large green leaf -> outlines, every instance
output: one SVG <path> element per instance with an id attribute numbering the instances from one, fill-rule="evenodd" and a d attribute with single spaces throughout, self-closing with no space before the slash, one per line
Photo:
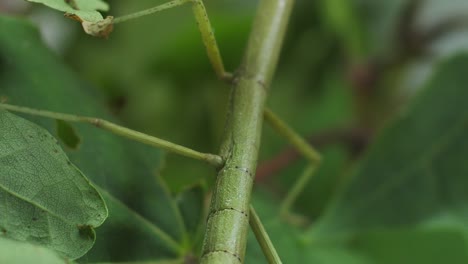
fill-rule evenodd
<path id="1" fill-rule="evenodd" d="M 401 118 L 397 121 L 382 134 L 369 152 L 368 156 L 352 179 L 321 220 L 316 232 L 351 233 L 372 228 L 414 225 L 440 214 L 455 214 L 463 221 L 468 216 L 466 212 L 468 199 L 468 163 L 465 162 L 468 155 L 468 142 L 465 137 L 468 132 L 468 112 L 466 106 L 468 75 L 464 72 L 468 64 L 468 56 L 464 55 L 456 57 L 442 65 L 438 72 L 413 105 L 401 114 Z"/>
<path id="2" fill-rule="evenodd" d="M 94 248 L 83 258 L 83 262 L 153 260 L 175 258 L 189 250 L 180 246 L 177 250 L 163 242 L 162 236 L 166 235 L 180 244 L 187 239 L 186 225 L 177 204 L 171 196 L 166 187 L 157 175 L 161 161 L 161 153 L 153 148 L 129 141 L 87 125 L 73 124 L 81 140 L 78 150 L 66 149 L 68 156 L 95 184 L 110 193 L 104 197 L 109 208 L 109 218 L 97 231 L 97 240 Z M 23 20 L 5 17 L 0 17 L 0 96 L 6 96 L 10 103 L 43 109 L 99 117 L 117 122 L 104 107 L 105 103 L 97 92 L 87 83 L 82 81 L 62 63 L 42 44 L 35 28 Z M 149 232 L 141 232 L 140 223 L 134 219 L 141 217 L 165 234 L 159 237 Z M 55 121 L 28 116 L 27 118 L 33 120 L 50 131 L 55 131 Z M 125 232 L 119 228 L 122 219 L 127 219 Z M 117 204 L 127 205 L 122 207 Z"/>
<path id="3" fill-rule="evenodd" d="M 468 155 L 468 112 L 466 106 L 468 76 L 465 71 L 468 66 L 468 54 L 455 57 L 439 66 L 438 71 L 410 108 L 401 113 L 401 117 L 383 131 L 350 181 L 341 191 L 320 220 L 313 227 L 310 234 L 314 243 L 325 241 L 347 241 L 360 250 L 367 250 L 378 259 L 380 263 L 413 263 L 427 259 L 427 251 L 438 246 L 451 249 L 432 258 L 432 263 L 438 263 L 442 255 L 451 263 L 467 263 L 468 257 L 464 252 L 466 248 L 468 207 L 468 164 L 465 159 Z M 415 250 L 412 255 L 403 253 L 383 255 L 384 249 L 397 248 L 401 252 L 407 252 L 404 245 L 410 246 Z M 388 260 L 398 259 L 397 254 L 400 258 L 398 262 Z M 431 252 L 432 256 L 437 252 Z"/>
<path id="4" fill-rule="evenodd" d="M 0 202 L 0 211 L 3 215 L 0 221 L 0 228 L 5 236 L 22 241 L 32 242 L 47 246 L 59 252 L 66 257 L 74 259 L 83 255 L 93 246 L 95 238 L 94 227 L 100 226 L 106 218 L 108 213 L 104 201 L 98 192 L 85 177 L 69 160 L 58 144 L 57 140 L 44 129 L 26 120 L 13 115 L 0 109 Z"/>
<path id="5" fill-rule="evenodd" d="M 53 251 L 40 246 L 30 244 L 11 240 L 0 237 L 0 263 L 17 264 L 33 263 L 38 264 L 71 264 L 71 262 L 60 257 L 56 255 Z"/>

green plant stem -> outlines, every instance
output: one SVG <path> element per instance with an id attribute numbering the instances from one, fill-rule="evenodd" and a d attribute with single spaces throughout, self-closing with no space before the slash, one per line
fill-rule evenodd
<path id="1" fill-rule="evenodd" d="M 290 212 L 292 206 L 297 198 L 304 189 L 307 183 L 310 179 L 321 161 L 321 155 L 302 137 L 298 134 L 268 108 L 265 108 L 264 115 L 266 121 L 281 135 L 292 145 L 296 148 L 296 150 L 304 156 L 308 160 L 309 164 L 306 168 L 303 173 L 290 190 L 283 201 L 280 206 L 280 214 L 283 216 L 287 216 Z"/>
<path id="2" fill-rule="evenodd" d="M 253 206 L 251 204 L 250 209 L 250 219 L 249 223 L 262 250 L 269 264 L 278 264 L 282 263 L 282 262 L 275 248 L 268 235 L 268 234 L 263 226 L 261 221 Z"/>
<path id="3" fill-rule="evenodd" d="M 249 207 L 260 142 L 264 106 L 267 94 L 277 63 L 287 24 L 294 0 L 261 0 L 243 62 L 238 74 L 235 78 L 235 84 L 231 92 L 228 118 L 226 125 L 226 129 L 221 148 L 221 156 L 225 158 L 226 162 L 223 168 L 219 170 L 212 198 L 208 217 L 201 258 L 201 263 L 243 263 L 244 259 L 249 221 Z"/>
<path id="4" fill-rule="evenodd" d="M 207 12 L 202 0 L 175 0 L 144 10 L 124 16 L 114 18 L 112 23 L 117 24 L 152 14 L 188 3 L 192 3 L 193 12 L 205 47 L 210 61 L 218 78 L 227 81 L 232 80 L 232 74 L 225 71 L 224 65 L 220 53 Z"/>
<path id="5" fill-rule="evenodd" d="M 0 103 L 0 107 L 7 110 L 17 112 L 39 116 L 71 122 L 87 123 L 121 136 L 171 152 L 177 154 L 205 162 L 218 168 L 224 164 L 222 157 L 212 154 L 199 152 L 183 146 L 152 136 L 124 127 L 118 125 L 102 119 L 91 117 L 86 117 L 48 111 Z"/>

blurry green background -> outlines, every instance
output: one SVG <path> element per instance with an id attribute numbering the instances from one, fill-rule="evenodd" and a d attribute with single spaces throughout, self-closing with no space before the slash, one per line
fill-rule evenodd
<path id="1" fill-rule="evenodd" d="M 468 50 L 468 1 L 460 0 L 441 1 L 437 0 L 297 0 L 276 76 L 272 85 L 268 105 L 302 135 L 311 141 L 323 155 L 323 164 L 296 204 L 296 211 L 315 219 L 322 211 L 335 191 L 381 129 L 404 108 L 441 61 L 458 53 Z M 38 5 L 16 6 L 5 1 L 0 6 L 3 12 L 26 15 L 41 26 L 43 37 L 63 60 L 84 78 L 105 94 L 108 109 L 129 127 L 205 152 L 217 152 L 223 130 L 229 85 L 221 83 L 216 77 L 209 63 L 189 6 L 173 9 L 116 26 L 108 41 L 84 35 L 78 23 L 65 19 L 62 14 Z M 206 6 L 228 71 L 235 71 L 241 60 L 256 9 L 257 1 L 243 0 L 205 0 Z M 304 169 L 305 162 L 291 151 L 286 142 L 265 124 L 259 161 L 257 186 L 269 190 L 274 197 L 281 198 Z M 213 169 L 198 162 L 168 154 L 161 173 L 174 195 L 199 182 L 208 187 L 213 183 L 215 173 Z M 109 1 L 112 15 L 118 16 L 147 8 L 166 1 L 143 0 L 139 1 Z"/>
<path id="2" fill-rule="evenodd" d="M 316 144 L 324 156 L 324 162 L 302 199 L 312 215 L 317 216 L 344 174 L 387 120 L 401 109 L 427 78 L 439 60 L 452 54 L 468 48 L 466 21 L 468 1 L 406 0 L 329 0 L 313 1 L 297 0 L 276 77 L 271 88 L 268 105 L 301 134 Z M 216 152 L 222 135 L 229 86 L 218 81 L 210 66 L 189 5 L 173 9 L 116 26 L 108 41 L 83 34 L 79 24 L 65 19 L 60 13 L 39 5 L 29 6 L 20 1 L 6 1 L 0 6 L 5 12 L 26 14 L 41 27 L 44 39 L 72 68 L 106 95 L 108 108 L 130 127 L 205 152 Z M 258 1 L 242 0 L 205 1 L 227 70 L 234 71 L 240 63 Z M 306 163 L 287 150 L 287 144 L 266 125 L 259 159 L 260 183 L 272 190 L 280 197 L 300 173 Z M 209 185 L 214 181 L 214 170 L 195 161 L 168 154 L 162 173 L 174 194 L 199 182 Z M 109 14 L 118 16 L 147 8 L 166 1 L 142 0 L 138 1 L 108 1 L 111 7 Z"/>

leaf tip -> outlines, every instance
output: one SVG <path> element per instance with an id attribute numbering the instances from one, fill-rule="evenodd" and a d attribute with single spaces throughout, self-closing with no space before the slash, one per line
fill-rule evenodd
<path id="1" fill-rule="evenodd" d="M 107 39 L 112 31 L 113 31 L 113 23 L 114 17 L 112 16 L 107 16 L 106 18 L 100 21 L 96 22 L 83 21 L 82 24 L 84 31 L 88 34 L 97 37 L 105 38 Z"/>

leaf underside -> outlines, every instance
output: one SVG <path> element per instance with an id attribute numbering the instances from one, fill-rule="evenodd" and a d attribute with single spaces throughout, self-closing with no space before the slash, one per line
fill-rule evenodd
<path id="1" fill-rule="evenodd" d="M 108 4 L 103 1 L 99 0 L 26 0 L 30 2 L 41 3 L 56 10 L 64 12 L 69 14 L 73 14 L 79 17 L 83 20 L 91 22 L 97 22 L 103 19 L 103 16 L 97 11 L 108 11 L 109 7 Z"/>
<path id="2" fill-rule="evenodd" d="M 0 226 L 3 235 L 18 240 L 41 244 L 49 247 L 72 259 L 80 257 L 92 247 L 95 237 L 93 228 L 101 225 L 107 217 L 107 210 L 104 201 L 98 192 L 85 177 L 70 161 L 58 144 L 57 140 L 44 129 L 26 120 L 11 114 L 4 110 L 0 110 L 0 211 L 2 215 Z"/>

